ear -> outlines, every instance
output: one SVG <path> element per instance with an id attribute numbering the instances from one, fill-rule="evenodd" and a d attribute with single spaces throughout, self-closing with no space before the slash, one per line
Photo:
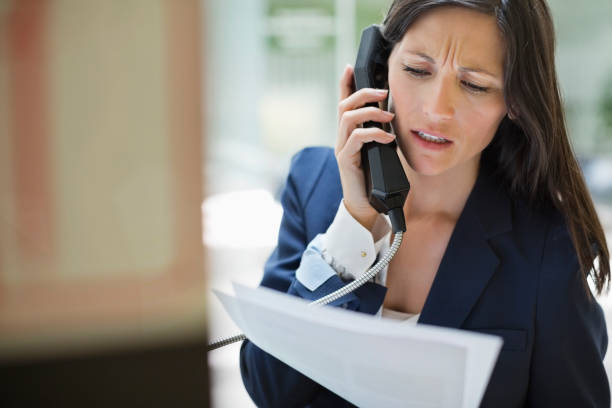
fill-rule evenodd
<path id="1" fill-rule="evenodd" d="M 516 120 L 519 116 L 518 110 L 516 108 L 514 104 L 510 104 L 510 105 L 507 110 L 507 114 L 508 118 L 512 121 Z"/>

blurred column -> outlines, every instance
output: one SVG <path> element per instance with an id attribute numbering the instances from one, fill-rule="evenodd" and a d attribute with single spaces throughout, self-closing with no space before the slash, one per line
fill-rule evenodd
<path id="1" fill-rule="evenodd" d="M 265 4 L 264 0 L 221 0 L 217 1 L 207 0 L 204 30 L 207 50 L 206 58 L 207 74 L 205 78 L 205 94 L 208 101 L 205 111 L 207 119 L 206 130 L 208 137 L 207 143 L 209 154 L 205 163 L 209 176 L 207 189 L 209 193 L 223 192 L 238 188 L 248 188 L 258 181 L 250 178 L 244 180 L 243 170 L 259 162 L 260 127 L 258 109 L 260 100 L 265 89 L 262 85 L 265 68 L 263 64 L 262 24 Z"/>
<path id="2" fill-rule="evenodd" d="M 130 350 L 173 348 L 177 344 L 202 344 L 206 341 L 205 281 L 200 206 L 203 195 L 202 156 L 202 104 L 201 13 L 199 1 L 131 0 L 127 1 L 22 0 L 0 2 L 0 334 L 0 362 L 18 369 L 24 361 L 63 360 Z M 202 370 L 188 381 L 197 382 L 198 401 L 206 401 L 206 356 L 202 352 L 194 362 Z M 151 396 L 163 394 L 163 388 L 150 384 L 150 390 L 129 390 Z M 110 377 L 124 375 L 122 368 L 105 373 Z M 167 384 L 176 384 L 177 378 L 165 379 Z"/>

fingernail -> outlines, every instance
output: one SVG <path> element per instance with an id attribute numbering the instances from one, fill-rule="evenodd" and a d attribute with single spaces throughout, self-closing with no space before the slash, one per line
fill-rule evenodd
<path id="1" fill-rule="evenodd" d="M 387 94 L 388 90 L 384 89 L 378 89 L 380 90 L 376 90 L 376 92 L 377 94 L 382 96 Z"/>
<path id="2" fill-rule="evenodd" d="M 384 113 L 391 117 L 394 117 L 395 115 L 395 113 L 387 111 L 384 111 Z"/>

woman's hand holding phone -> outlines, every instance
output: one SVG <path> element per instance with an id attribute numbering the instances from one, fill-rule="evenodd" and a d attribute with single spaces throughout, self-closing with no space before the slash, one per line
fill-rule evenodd
<path id="1" fill-rule="evenodd" d="M 374 141 L 384 144 L 391 142 L 396 139 L 394 135 L 376 127 L 362 128 L 362 124 L 369 121 L 382 122 L 389 122 L 393 119 L 394 114 L 375 107 L 364 107 L 367 103 L 383 101 L 387 96 L 388 90 L 364 88 L 354 93 L 353 66 L 347 65 L 340 80 L 340 101 L 338 107 L 338 131 L 335 152 L 336 159 L 338 164 L 342 187 L 345 207 L 354 218 L 371 232 L 379 213 L 370 205 L 366 193 L 365 181 L 361 161 L 361 149 L 365 143 Z"/>

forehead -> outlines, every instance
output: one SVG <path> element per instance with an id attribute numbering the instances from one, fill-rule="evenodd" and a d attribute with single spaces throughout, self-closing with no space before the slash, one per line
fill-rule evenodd
<path id="1" fill-rule="evenodd" d="M 464 7 L 439 7 L 431 10 L 422 15 L 409 27 L 401 41 L 398 45 L 401 52 L 409 52 L 415 54 L 425 54 L 437 61 L 444 59 L 450 52 L 461 66 L 473 66 L 495 73 L 502 73 L 505 50 L 504 41 L 497 26 L 495 17 Z"/>

